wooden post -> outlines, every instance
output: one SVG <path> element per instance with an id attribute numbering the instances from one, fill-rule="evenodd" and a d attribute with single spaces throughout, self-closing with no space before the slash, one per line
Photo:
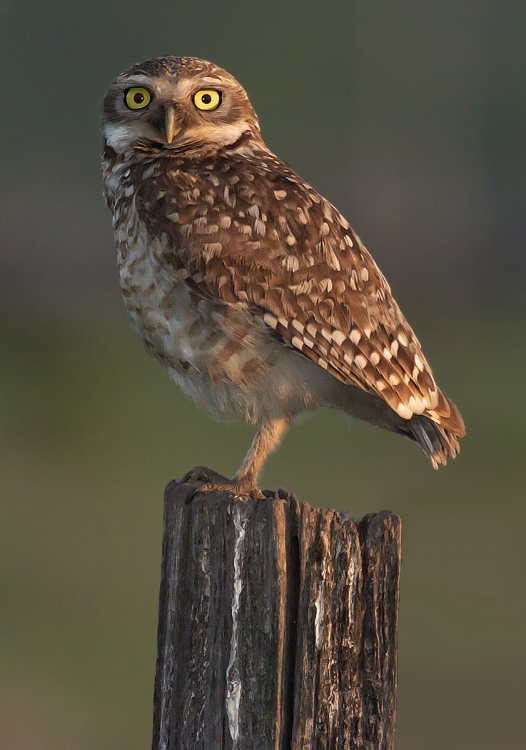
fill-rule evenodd
<path id="1" fill-rule="evenodd" d="M 251 500 L 220 491 L 193 495 L 199 484 L 171 482 L 166 488 L 162 572 L 159 615 L 158 656 L 155 687 L 153 750 L 393 750 L 396 691 L 396 661 L 401 519 L 387 511 L 366 516 L 358 523 L 333 510 L 312 508 L 291 498 Z"/>

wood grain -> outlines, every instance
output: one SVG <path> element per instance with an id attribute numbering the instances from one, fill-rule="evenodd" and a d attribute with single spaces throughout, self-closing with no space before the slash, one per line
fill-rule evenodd
<path id="1" fill-rule="evenodd" d="M 226 492 L 195 493 L 199 484 L 171 482 L 166 488 L 162 572 L 159 613 L 158 656 L 155 687 L 153 750 L 392 750 L 396 702 L 396 653 L 401 527 L 400 519 L 389 512 L 368 515 L 358 523 L 333 510 L 313 508 L 292 498 L 245 499 Z"/>

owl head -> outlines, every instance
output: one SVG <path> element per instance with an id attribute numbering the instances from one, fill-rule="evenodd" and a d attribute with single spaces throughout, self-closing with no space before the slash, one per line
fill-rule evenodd
<path id="1" fill-rule="evenodd" d="M 226 71 L 207 61 L 189 57 L 163 57 L 136 64 L 118 76 L 109 88 L 104 99 L 102 114 L 102 129 L 106 144 L 119 154 L 132 150 L 182 152 L 209 146 L 220 147 L 235 143 L 246 136 L 260 139 L 258 119 L 242 86 Z"/>

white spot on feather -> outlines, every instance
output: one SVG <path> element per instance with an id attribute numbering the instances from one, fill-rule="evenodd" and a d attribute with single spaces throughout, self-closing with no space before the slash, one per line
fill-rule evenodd
<path id="1" fill-rule="evenodd" d="M 413 413 L 409 407 L 401 403 L 397 406 L 396 411 L 402 418 L 406 419 L 410 419 L 412 417 Z"/>
<path id="2" fill-rule="evenodd" d="M 222 247 L 221 243 L 203 243 L 203 254 L 207 261 L 222 254 Z"/>
<path id="3" fill-rule="evenodd" d="M 272 315 L 268 313 L 266 313 L 263 318 L 264 322 L 268 325 L 275 330 L 277 326 L 278 322 L 278 320 Z"/>
<path id="4" fill-rule="evenodd" d="M 286 270 L 290 272 L 296 272 L 299 268 L 299 262 L 298 258 L 292 255 L 288 255 L 284 260 L 284 266 Z"/>
<path id="5" fill-rule="evenodd" d="M 350 334 L 350 340 L 357 346 L 361 338 L 361 333 L 357 328 L 353 329 L 352 330 Z"/>
<path id="6" fill-rule="evenodd" d="M 362 354 L 356 356 L 354 361 L 355 361 L 356 366 L 360 369 L 364 369 L 365 368 L 367 364 L 367 360 Z"/>
<path id="7" fill-rule="evenodd" d="M 347 337 L 343 332 L 338 330 L 334 330 L 332 333 L 332 339 L 339 347 Z"/>
<path id="8" fill-rule="evenodd" d="M 412 411 L 414 413 L 418 414 L 422 414 L 426 407 L 425 403 L 421 399 L 411 396 L 408 401 L 408 406 Z"/>
<path id="9" fill-rule="evenodd" d="M 319 287 L 321 292 L 325 292 L 330 293 L 332 290 L 333 286 L 332 281 L 330 278 L 326 278 L 319 281 Z"/>
<path id="10" fill-rule="evenodd" d="M 292 340 L 292 344 L 293 346 L 301 351 L 303 349 L 304 343 L 301 339 L 293 335 Z"/>

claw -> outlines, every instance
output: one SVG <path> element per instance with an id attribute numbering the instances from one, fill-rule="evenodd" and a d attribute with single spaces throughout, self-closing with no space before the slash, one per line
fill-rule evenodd
<path id="1" fill-rule="evenodd" d="M 227 492 L 234 495 L 252 499 L 265 499 L 263 493 L 257 488 L 248 488 L 227 482 L 209 482 L 198 486 L 187 501 L 188 503 L 197 495 L 208 492 Z"/>
<path id="2" fill-rule="evenodd" d="M 227 492 L 249 498 L 254 499 L 264 499 L 264 495 L 259 488 L 236 482 L 225 477 L 212 470 L 205 467 L 199 466 L 188 472 L 183 477 L 180 481 L 181 483 L 192 482 L 201 482 L 188 497 L 186 501 L 188 504 L 199 494 L 207 492 Z"/>
<path id="3" fill-rule="evenodd" d="M 206 482 L 196 487 L 189 495 L 186 500 L 186 504 L 190 503 L 198 496 L 204 493 L 216 491 L 217 492 L 227 492 L 235 495 L 234 489 L 232 484 L 224 483 L 216 483 Z"/>

